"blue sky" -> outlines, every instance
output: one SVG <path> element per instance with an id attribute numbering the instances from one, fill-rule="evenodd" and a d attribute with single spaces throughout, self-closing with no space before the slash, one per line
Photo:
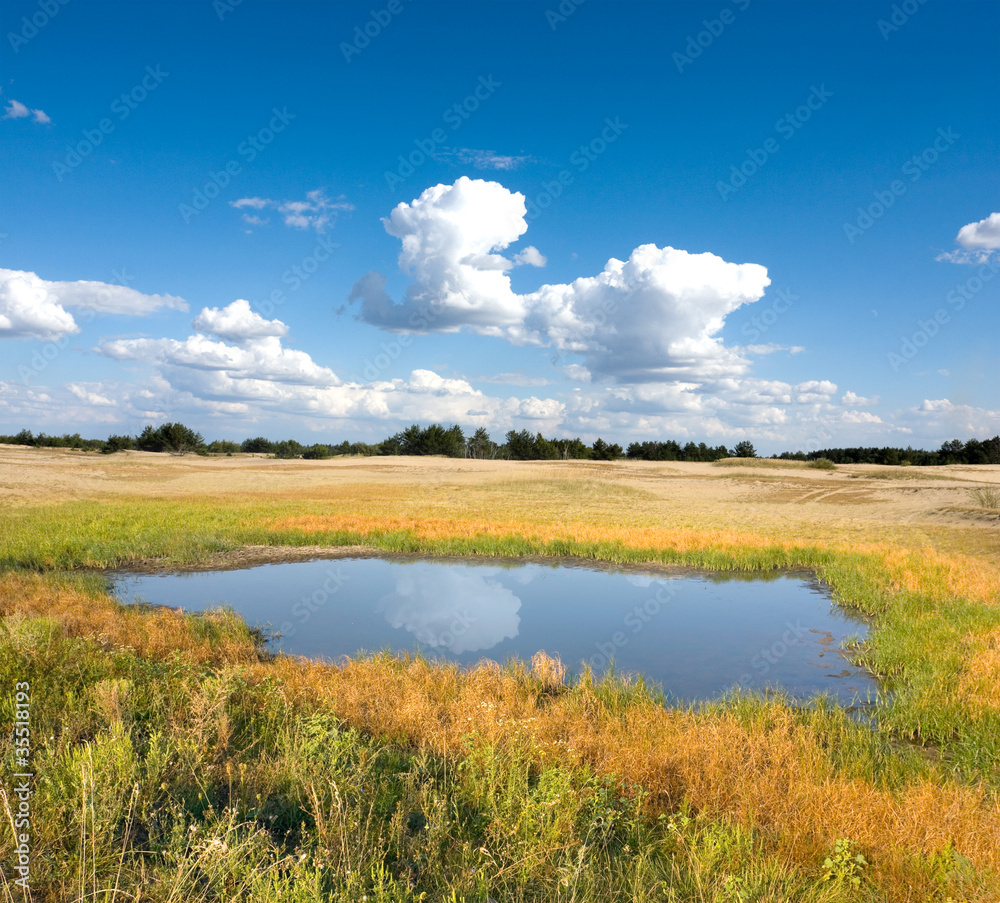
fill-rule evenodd
<path id="1" fill-rule="evenodd" d="M 998 4 L 983 2 L 544 2 L 215 2 L 109 3 L 45 0 L 0 6 L 0 431 L 135 433 L 146 424 L 180 419 L 211 438 L 296 437 L 308 442 L 381 438 L 412 422 L 485 426 L 497 440 L 510 428 L 620 441 L 672 438 L 730 444 L 748 437 L 764 452 L 855 444 L 936 446 L 947 439 L 1000 433 L 1000 395 L 994 364 L 1000 350 L 1000 143 L 996 109 Z"/>

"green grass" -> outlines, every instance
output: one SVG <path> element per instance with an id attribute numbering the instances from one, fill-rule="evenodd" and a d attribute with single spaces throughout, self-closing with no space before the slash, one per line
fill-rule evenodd
<path id="1" fill-rule="evenodd" d="M 853 901 L 881 899 L 877 888 L 822 881 L 822 857 L 805 870 L 775 856 L 765 834 L 680 807 L 667 814 L 647 815 L 642 789 L 621 778 L 595 775 L 587 766 L 541 765 L 530 749 L 492 743 L 474 732 L 464 737 L 464 755 L 449 758 L 348 728 L 320 704 L 291 701 L 278 683 L 255 680 L 242 668 L 195 665 L 180 658 L 156 662 L 125 651 L 107 652 L 92 640 L 61 636 L 57 625 L 39 620 L 5 624 L 0 637 L 0 685 L 27 680 L 32 688 L 32 730 L 37 737 L 33 882 L 35 901 L 129 900 L 138 888 L 147 901 L 314 900 L 620 901 L 749 900 Z M 889 755 L 884 744 L 831 705 L 798 716 L 830 741 L 848 774 L 885 783 L 902 782 L 927 764 Z M 596 691 L 611 713 L 623 714 L 650 701 L 645 690 L 608 679 Z M 704 711 L 733 711 L 748 727 L 767 727 L 775 706 L 739 696 Z M 942 891 L 976 887 L 977 879 L 945 873 L 936 886 Z M 8 884 L 4 900 L 23 899 Z"/>
<path id="2" fill-rule="evenodd" d="M 879 850 L 856 850 L 850 837 L 799 860 L 782 853 L 768 827 L 693 809 L 682 799 L 653 807 L 627 773 L 599 773 L 584 761 L 553 761 L 536 750 L 470 730 L 457 753 L 351 726 L 335 714 L 338 703 L 293 691 L 260 655 L 260 668 L 177 653 L 157 658 L 86 636 L 71 636 L 52 618 L 7 616 L 0 627 L 0 687 L 30 682 L 35 761 L 33 900 L 114 903 L 136 897 L 151 901 L 281 900 L 664 901 L 987 899 L 992 874 L 977 874 L 948 846 L 911 861 L 895 883 L 882 877 Z M 917 780 L 943 786 L 980 786 L 993 801 L 1000 790 L 1000 719 L 994 706 L 972 710 L 960 691 L 973 637 L 1000 635 L 1000 606 L 951 595 L 931 579 L 920 593 L 894 586 L 878 553 L 775 545 L 679 550 L 631 548 L 619 542 L 543 541 L 515 535 L 424 539 L 407 530 L 305 532 L 273 529 L 261 523 L 318 512 L 316 502 L 258 500 L 205 502 L 132 500 L 6 509 L 0 513 L 0 575 L 20 570 L 44 571 L 46 585 L 101 599 L 104 580 L 72 570 L 121 567 L 145 558 L 173 564 L 205 563 L 216 553 L 253 545 L 359 545 L 389 552 L 514 558 L 537 555 L 631 564 L 668 563 L 750 575 L 809 568 L 833 587 L 838 602 L 871 618 L 873 630 L 854 654 L 885 681 L 871 730 L 826 699 L 793 712 L 793 722 L 834 776 L 900 794 Z M 558 698 L 561 710 L 623 721 L 663 701 L 644 687 L 610 678 L 594 687 L 587 674 Z M 751 736 L 770 737 L 790 710 L 787 702 L 737 695 L 690 710 L 700 724 L 732 719 Z M 222 650 L 226 640 L 250 645 L 255 637 L 238 621 L 188 617 L 182 629 Z M 0 757 L 13 772 L 10 731 L 0 738 Z M 0 722 L 13 723 L 12 699 L 0 693 Z M 513 666 L 519 692 L 533 693 L 530 677 Z M 11 861 L 10 833 L 0 836 L 0 859 Z M 24 899 L 8 879 L 0 901 Z M 387 674 L 406 667 L 386 657 Z"/>

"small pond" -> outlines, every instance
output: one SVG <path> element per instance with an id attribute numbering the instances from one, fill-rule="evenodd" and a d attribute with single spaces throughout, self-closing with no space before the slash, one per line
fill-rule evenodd
<path id="1" fill-rule="evenodd" d="M 736 686 L 757 690 L 779 688 L 803 699 L 826 691 L 844 704 L 875 697 L 879 686 L 868 673 L 851 665 L 838 648 L 845 638 L 866 636 L 866 625 L 834 604 L 828 591 L 807 573 L 783 573 L 765 578 L 701 573 L 678 575 L 548 564 L 482 564 L 461 561 L 342 558 L 257 566 L 240 570 L 147 575 L 111 574 L 117 598 L 196 610 L 228 605 L 250 623 L 280 634 L 271 646 L 287 653 L 327 659 L 384 649 L 411 650 L 468 665 L 485 658 L 501 662 L 515 656 L 527 661 L 540 649 L 560 658 L 575 675 L 584 661 L 602 675 L 613 658 L 616 671 L 638 673 L 661 686 L 672 700 L 710 699 Z"/>

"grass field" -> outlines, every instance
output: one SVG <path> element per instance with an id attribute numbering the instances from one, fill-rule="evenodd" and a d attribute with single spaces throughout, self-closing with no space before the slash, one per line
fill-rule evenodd
<path id="1" fill-rule="evenodd" d="M 9 827 L 0 837 L 5 900 L 468 900 L 995 901 L 1000 895 L 1000 525 L 988 503 L 1000 481 L 1000 467 L 810 469 L 799 464 L 533 463 L 391 458 L 317 462 L 77 453 L 0 447 L 0 701 L 4 769 L 16 773 L 14 685 L 29 683 L 31 744 L 31 897 L 15 884 L 14 778 L 3 780 Z M 547 556 L 758 571 L 810 567 L 832 586 L 838 602 L 867 614 L 875 625 L 857 656 L 885 682 L 871 728 L 823 700 L 806 709 L 740 695 L 683 711 L 665 708 L 654 690 L 616 680 L 564 683 L 560 664 L 540 654 L 534 662 L 466 671 L 384 656 L 332 666 L 268 655 L 248 626 L 224 612 L 202 616 L 118 607 L 93 569 L 227 566 L 345 546 L 436 555 Z"/>

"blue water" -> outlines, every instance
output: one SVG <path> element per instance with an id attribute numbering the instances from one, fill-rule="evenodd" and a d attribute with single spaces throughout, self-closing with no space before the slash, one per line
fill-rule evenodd
<path id="1" fill-rule="evenodd" d="M 501 662 L 515 656 L 528 661 L 539 649 L 561 658 L 573 675 L 585 663 L 602 675 L 613 660 L 616 671 L 640 673 L 678 700 L 710 699 L 736 686 L 756 690 L 779 689 L 803 699 L 825 691 L 844 703 L 875 696 L 879 688 L 869 674 L 849 664 L 838 648 L 843 637 L 865 637 L 866 627 L 834 604 L 827 590 L 804 573 L 752 579 L 724 574 L 663 575 L 575 566 L 532 564 L 502 565 L 447 561 L 346 558 L 266 565 L 240 570 L 151 575 L 114 574 L 115 592 L 123 601 L 143 601 L 196 611 L 227 605 L 251 624 L 281 634 L 271 645 L 277 651 L 326 659 L 384 649 L 422 651 L 426 656 L 471 664 L 485 658 Z"/>

